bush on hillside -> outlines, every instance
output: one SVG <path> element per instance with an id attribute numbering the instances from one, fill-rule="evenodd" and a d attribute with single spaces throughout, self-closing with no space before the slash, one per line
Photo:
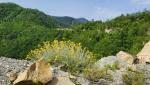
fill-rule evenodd
<path id="1" fill-rule="evenodd" d="M 39 46 L 40 47 L 34 50 L 31 50 L 27 56 L 27 59 L 31 59 L 36 60 L 42 57 L 47 60 L 47 61 L 51 63 L 50 64 L 58 66 L 61 65 L 65 66 L 63 68 L 63 69 L 72 73 L 73 74 L 77 74 L 81 72 L 83 72 L 83 70 L 91 65 L 95 62 L 95 55 L 91 52 L 90 52 L 86 49 L 81 47 L 80 43 L 77 44 L 73 42 L 69 41 L 62 41 L 54 40 L 53 42 L 49 42 L 49 41 L 43 43 L 43 45 Z"/>

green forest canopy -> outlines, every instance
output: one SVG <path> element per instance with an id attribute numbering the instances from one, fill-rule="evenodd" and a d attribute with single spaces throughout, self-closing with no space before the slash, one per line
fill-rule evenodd
<path id="1" fill-rule="evenodd" d="M 85 19 L 84 23 L 77 19 L 69 17 L 59 17 L 51 16 L 44 14 L 44 13 L 34 9 L 24 8 L 12 3 L 1 3 L 0 6 L 0 56 L 3 56 L 15 58 L 24 59 L 30 50 L 37 48 L 38 44 L 40 44 L 44 41 L 53 41 L 54 39 L 63 40 L 70 40 L 79 43 L 81 43 L 83 47 L 85 47 L 96 54 L 98 59 L 110 55 L 115 55 L 118 51 L 122 50 L 130 53 L 134 55 L 139 51 L 148 40 L 150 40 L 150 11 L 145 10 L 142 12 L 133 13 L 133 14 L 122 15 L 111 20 L 105 22 L 99 21 L 91 21 L 87 22 Z M 58 30 L 58 28 L 62 29 L 64 30 Z M 68 30 L 64 28 L 72 29 Z"/>

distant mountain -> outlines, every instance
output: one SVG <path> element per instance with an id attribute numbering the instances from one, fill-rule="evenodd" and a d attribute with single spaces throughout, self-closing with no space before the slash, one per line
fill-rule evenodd
<path id="1" fill-rule="evenodd" d="M 78 18 L 77 20 L 80 22 L 88 22 L 88 20 L 84 18 Z"/>
<path id="2" fill-rule="evenodd" d="M 43 26 L 44 26 L 48 28 L 59 28 L 68 27 L 72 25 L 85 22 L 86 19 L 82 20 L 80 20 L 70 17 L 59 17 L 47 15 L 44 13 L 36 9 L 34 9 L 24 8 L 16 4 L 12 3 L 0 3 L 0 23 L 3 22 L 11 22 L 9 21 L 13 22 L 11 21 L 17 22 L 15 21 L 20 22 L 28 22 Z"/>
<path id="3" fill-rule="evenodd" d="M 88 20 L 84 18 L 78 18 L 78 19 L 66 16 L 62 17 L 59 17 L 53 16 L 55 20 L 64 25 L 68 26 L 81 23 L 87 22 Z"/>

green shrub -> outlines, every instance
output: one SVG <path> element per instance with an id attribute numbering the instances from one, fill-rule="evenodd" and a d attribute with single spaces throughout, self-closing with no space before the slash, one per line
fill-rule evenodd
<path id="1" fill-rule="evenodd" d="M 70 41 L 61 41 L 55 40 L 52 42 L 44 42 L 42 46 L 39 46 L 39 48 L 34 50 L 30 50 L 32 51 L 27 55 L 27 59 L 31 59 L 36 60 L 42 57 L 53 65 L 60 66 L 58 65 L 63 65 L 63 70 L 71 72 L 73 74 L 78 74 L 82 72 L 83 72 L 84 69 L 92 65 L 95 61 L 95 55 L 91 52 L 90 52 L 86 49 L 81 47 L 80 43 L 78 44 L 75 43 Z"/>

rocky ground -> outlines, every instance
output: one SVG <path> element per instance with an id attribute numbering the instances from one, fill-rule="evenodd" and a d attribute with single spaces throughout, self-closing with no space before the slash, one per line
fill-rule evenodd
<path id="1" fill-rule="evenodd" d="M 4 57 L 0 57 L 0 85 L 11 85 L 14 83 L 10 81 L 10 74 L 15 73 L 17 74 L 16 77 L 21 73 L 23 72 L 34 63 L 31 62 L 26 60 L 18 60 Z M 60 79 L 62 78 L 65 80 L 61 81 L 61 83 L 64 83 L 63 81 L 66 80 L 65 83 L 66 83 L 71 81 L 67 79 L 69 79 L 69 77 L 75 78 L 73 77 L 75 76 L 69 76 L 71 75 L 67 72 L 65 72 L 61 70 L 57 67 L 52 67 L 53 75 L 55 77 L 60 77 Z M 75 77 L 77 78 L 76 81 L 77 81 L 84 85 L 89 85 L 89 81 L 84 79 L 85 78 L 79 77 Z M 63 85 L 61 84 L 46 84 L 49 85 Z M 65 85 L 67 84 L 62 84 Z M 14 75 L 13 76 L 14 78 Z"/>
<path id="2" fill-rule="evenodd" d="M 31 65 L 31 62 L 24 60 L 18 60 L 4 57 L 0 57 L 0 85 L 11 85 L 10 79 L 8 78 L 8 74 L 15 71 L 18 74 L 22 72 L 28 67 Z M 111 74 L 113 78 L 113 81 L 108 80 L 104 78 L 100 79 L 96 81 L 92 81 L 92 82 L 88 80 L 81 77 L 77 77 L 77 80 L 76 81 L 80 83 L 82 85 L 125 85 L 122 80 L 122 76 L 126 71 L 126 69 L 125 69 L 129 64 L 126 62 L 120 60 L 120 62 L 121 68 L 119 69 L 114 70 L 116 71 L 111 71 L 111 70 L 109 71 Z M 104 58 L 103 58 L 96 63 L 101 68 L 102 68 L 106 65 L 112 65 L 115 61 L 119 61 L 118 60 L 117 56 L 109 56 Z M 138 64 L 134 65 L 136 69 L 139 69 L 144 70 L 145 74 L 146 75 L 150 75 L 150 65 L 148 64 Z M 55 72 L 53 72 L 57 77 L 60 76 L 62 77 L 70 75 L 68 73 L 60 70 L 56 70 L 57 68 L 58 67 L 53 67 L 53 71 L 55 68 Z M 150 80 L 147 80 L 144 85 L 150 85 Z M 49 85 L 51 85 L 50 83 Z"/>
<path id="3" fill-rule="evenodd" d="M 11 83 L 7 76 L 10 72 L 14 71 L 18 73 L 21 72 L 23 72 L 25 69 L 26 68 L 31 64 L 31 62 L 24 60 L 18 60 L 9 58 L 1 57 L 0 58 L 0 85 L 9 85 Z"/>
<path id="4" fill-rule="evenodd" d="M 53 78 L 51 81 L 51 83 L 47 85 L 75 85 L 75 83 L 80 83 L 77 85 L 150 85 L 150 43 L 149 41 L 139 53 L 138 53 L 136 58 L 133 56 L 126 52 L 121 51 L 116 54 L 116 56 L 111 56 L 105 57 L 96 62 L 94 65 L 98 67 L 94 69 L 96 70 L 99 69 L 105 69 L 105 71 L 107 66 L 107 73 L 109 73 L 109 78 L 111 75 L 111 79 L 108 78 L 108 74 L 103 76 L 99 79 L 93 80 L 89 80 L 84 78 L 80 76 L 77 77 L 73 76 L 67 72 L 62 71 L 57 67 L 51 67 L 51 69 L 53 76 L 49 75 L 49 76 Z M 48 64 L 46 66 L 46 63 L 41 61 L 37 63 L 33 63 L 26 60 L 18 60 L 4 57 L 0 57 L 0 85 L 11 85 L 11 78 L 13 81 L 13 78 L 19 76 L 17 75 L 13 75 L 12 79 L 10 76 L 10 73 L 14 73 L 19 74 L 23 72 L 25 72 L 25 68 L 27 71 L 27 67 L 31 67 L 32 68 L 28 69 L 29 73 L 34 73 L 36 74 L 38 68 L 42 73 L 42 71 L 46 72 L 45 71 L 50 72 Z M 35 70 L 31 69 L 34 67 L 31 65 L 35 65 L 36 70 L 34 69 Z M 47 68 L 42 68 L 46 70 L 41 70 L 42 66 Z M 47 74 L 43 74 L 46 76 L 47 78 Z M 72 81 L 70 79 L 76 79 Z M 25 75 L 27 75 L 26 72 Z M 23 84 L 18 84 L 21 85 Z M 125 74 L 125 78 L 124 76 Z"/>

